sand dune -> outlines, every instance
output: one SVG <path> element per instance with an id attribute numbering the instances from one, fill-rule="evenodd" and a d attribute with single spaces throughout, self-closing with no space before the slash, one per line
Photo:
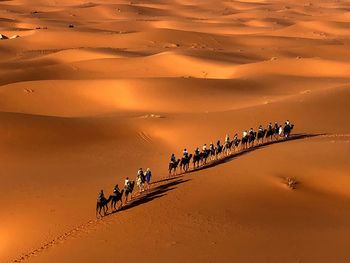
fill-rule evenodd
<path id="1" fill-rule="evenodd" d="M 66 0 L 0 0 L 0 34 L 14 39 L 0 39 L 0 207 L 0 262 L 106 262 L 111 261 L 135 262 L 141 260 L 147 262 L 277 262 L 337 262 L 349 262 L 349 158 L 350 124 L 349 120 L 350 78 L 349 38 L 350 4 L 346 1 L 280 1 L 258 0 L 231 1 L 167 0 L 158 1 Z M 138 197 L 121 211 L 99 220 L 95 219 L 95 203 L 98 192 L 103 188 L 109 195 L 117 182 L 121 185 L 126 176 L 135 178 L 138 167 L 152 168 L 154 181 L 166 178 L 170 154 L 174 152 L 178 158 L 184 148 L 193 149 L 233 134 L 258 125 L 288 119 L 295 123 L 295 133 L 317 134 L 321 136 L 270 145 L 236 157 L 229 162 L 154 184 L 149 192 Z M 292 190 L 287 186 L 287 177 L 296 180 L 296 189 Z"/>

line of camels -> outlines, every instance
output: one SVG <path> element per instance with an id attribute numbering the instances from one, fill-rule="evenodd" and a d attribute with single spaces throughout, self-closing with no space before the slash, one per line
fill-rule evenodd
<path id="1" fill-rule="evenodd" d="M 127 203 L 129 199 L 129 194 L 130 196 L 130 201 L 132 198 L 132 194 L 134 189 L 135 183 L 135 181 L 130 181 L 130 182 L 129 186 L 122 189 L 119 193 L 110 195 L 108 199 L 106 198 L 101 198 L 103 199 L 97 201 L 96 208 L 96 217 L 98 217 L 98 215 L 102 217 L 103 216 L 101 213 L 103 209 L 103 214 L 106 215 L 108 211 L 108 205 L 111 201 L 111 209 L 115 211 L 119 210 L 122 208 L 123 204 L 123 200 L 122 198 L 124 194 L 125 198 L 125 203 Z M 119 203 L 118 209 L 116 206 Z"/>
<path id="2" fill-rule="evenodd" d="M 232 140 L 226 140 L 224 144 L 220 145 L 219 140 L 216 146 L 200 152 L 188 155 L 188 156 L 169 163 L 169 175 L 176 174 L 177 172 L 177 168 L 180 167 L 181 172 L 189 172 L 191 160 L 193 164 L 193 169 L 199 168 L 199 167 L 208 163 L 208 159 L 213 161 L 229 155 L 233 152 L 237 151 L 242 151 L 249 148 L 254 147 L 256 140 L 258 145 L 263 144 L 265 139 L 267 141 L 280 140 L 281 138 L 288 139 L 295 124 L 286 123 L 281 133 L 281 126 L 272 127 L 271 125 L 266 129 L 260 129 L 257 131 L 250 130 L 247 135 L 240 139 L 236 137 Z M 102 209 L 105 216 L 108 211 L 108 205 L 111 201 L 111 208 L 115 211 L 120 210 L 123 206 L 123 194 L 125 197 L 125 203 L 127 203 L 130 195 L 130 199 L 131 201 L 135 184 L 135 181 L 130 181 L 129 186 L 124 188 L 117 194 L 110 195 L 108 199 L 106 198 L 97 201 L 96 210 L 96 218 L 99 214 L 102 218 Z M 118 208 L 115 206 L 119 203 Z"/>
<path id="3" fill-rule="evenodd" d="M 177 172 L 177 168 L 179 167 L 181 173 L 189 171 L 191 160 L 193 164 L 193 169 L 197 169 L 201 166 L 208 164 L 208 159 L 212 161 L 220 159 L 222 157 L 227 156 L 236 151 L 242 151 L 252 147 L 254 147 L 256 141 L 258 146 L 266 140 L 267 141 L 280 140 L 281 138 L 288 139 L 294 127 L 294 124 L 286 123 L 284 127 L 276 125 L 273 128 L 271 125 L 266 129 L 259 128 L 257 132 L 252 130 L 245 136 L 240 139 L 236 136 L 233 140 L 226 140 L 222 146 L 218 140 L 217 145 L 205 150 L 195 152 L 194 154 L 189 154 L 186 158 L 184 155 L 181 159 L 177 159 L 175 162 L 170 162 L 168 167 L 169 175 L 175 175 Z"/>

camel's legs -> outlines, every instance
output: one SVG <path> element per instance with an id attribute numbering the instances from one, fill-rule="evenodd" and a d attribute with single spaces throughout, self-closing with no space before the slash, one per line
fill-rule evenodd
<path id="1" fill-rule="evenodd" d="M 98 213 L 99 208 L 99 204 L 97 202 L 96 209 L 96 218 Z"/>

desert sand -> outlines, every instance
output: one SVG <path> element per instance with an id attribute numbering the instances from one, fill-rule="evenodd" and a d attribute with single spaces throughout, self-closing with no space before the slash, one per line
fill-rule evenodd
<path id="1" fill-rule="evenodd" d="M 0 262 L 198 262 L 350 262 L 350 26 L 350 2 L 342 0 L 275 1 L 269 0 L 172 0 L 115 1 L 109 0 L 1 0 L 0 8 Z M 101 188 L 110 195 L 115 184 L 122 185 L 126 176 L 135 178 L 138 167 L 152 168 L 154 182 L 165 178 L 171 152 L 178 157 L 186 146 L 192 153 L 194 148 L 234 133 L 276 121 L 281 123 L 289 118 L 295 125 L 294 133 L 315 134 L 319 136 L 273 144 L 250 152 L 219 165 L 153 184 L 150 191 L 138 197 L 121 211 L 97 220 L 95 216 L 96 199 Z M 288 176 L 299 182 L 293 191 L 284 182 Z"/>

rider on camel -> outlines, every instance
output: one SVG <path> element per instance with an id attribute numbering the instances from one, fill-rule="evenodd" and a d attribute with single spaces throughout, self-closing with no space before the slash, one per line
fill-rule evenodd
<path id="1" fill-rule="evenodd" d="M 285 123 L 286 126 L 290 126 L 290 123 L 288 119 L 287 119 Z"/>
<path id="2" fill-rule="evenodd" d="M 214 146 L 212 142 L 211 141 L 209 148 L 210 151 L 213 151 L 214 150 Z"/>
<path id="3" fill-rule="evenodd" d="M 195 155 L 198 156 L 200 153 L 198 146 L 195 151 Z"/>
<path id="4" fill-rule="evenodd" d="M 98 196 L 98 201 L 100 202 L 105 199 L 104 193 L 103 190 L 101 190 Z"/>
<path id="5" fill-rule="evenodd" d="M 150 184 L 150 180 L 151 180 L 152 173 L 150 169 L 151 168 L 147 168 L 146 173 L 146 181 L 148 185 Z"/>
<path id="6" fill-rule="evenodd" d="M 126 177 L 124 185 L 125 190 L 126 190 L 130 189 L 130 185 L 131 183 L 128 177 Z"/>
<path id="7" fill-rule="evenodd" d="M 172 153 L 170 161 L 170 163 L 174 164 L 176 162 L 176 158 L 174 153 Z"/>
<path id="8" fill-rule="evenodd" d="M 229 143 L 230 141 L 229 135 L 227 134 L 226 133 L 225 142 L 225 143 Z"/>
<path id="9" fill-rule="evenodd" d="M 183 152 L 183 158 L 187 159 L 188 157 L 188 152 L 186 148 L 185 148 Z"/>
<path id="10" fill-rule="evenodd" d="M 142 168 L 139 168 L 138 172 L 137 173 L 137 178 L 140 178 L 142 183 L 146 182 L 145 181 L 145 175 Z"/>
<path id="11" fill-rule="evenodd" d="M 202 152 L 206 152 L 207 150 L 207 146 L 208 145 L 204 144 L 202 150 Z"/>
<path id="12" fill-rule="evenodd" d="M 271 121 L 268 125 L 268 130 L 272 130 L 273 127 Z"/>
<path id="13" fill-rule="evenodd" d="M 121 192 L 120 191 L 118 184 L 114 187 L 113 193 L 115 196 L 119 196 Z"/>
<path id="14" fill-rule="evenodd" d="M 282 138 L 283 134 L 283 129 L 281 124 L 279 127 L 279 131 L 278 132 L 279 136 L 281 136 Z"/>

